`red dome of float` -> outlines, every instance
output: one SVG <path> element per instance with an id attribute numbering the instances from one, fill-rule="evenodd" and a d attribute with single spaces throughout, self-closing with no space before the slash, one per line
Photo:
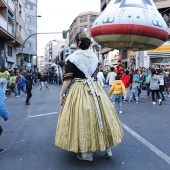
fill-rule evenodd
<path id="1" fill-rule="evenodd" d="M 111 1 L 106 8 L 98 17 L 95 21 L 92 26 L 91 33 L 95 41 L 102 45 L 102 46 L 116 49 L 137 50 L 141 51 L 144 50 L 154 49 L 160 46 L 167 40 L 169 35 L 168 31 L 168 27 L 152 0 L 111 0 Z"/>

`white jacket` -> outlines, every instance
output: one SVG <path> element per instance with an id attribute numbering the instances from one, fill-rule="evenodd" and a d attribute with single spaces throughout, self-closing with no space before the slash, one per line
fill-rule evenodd
<path id="1" fill-rule="evenodd" d="M 114 72 L 110 72 L 107 77 L 106 82 L 109 83 L 110 87 L 112 85 L 115 80 L 115 78 L 117 74 Z"/>
<path id="2" fill-rule="evenodd" d="M 160 81 L 159 85 L 164 85 L 164 78 L 163 74 L 159 74 L 158 77 L 159 81 Z"/>

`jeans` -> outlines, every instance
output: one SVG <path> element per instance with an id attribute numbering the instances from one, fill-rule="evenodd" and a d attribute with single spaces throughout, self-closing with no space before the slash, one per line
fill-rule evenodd
<path id="1" fill-rule="evenodd" d="M 128 96 L 129 98 L 130 86 L 126 88 L 125 87 L 126 94 L 124 96 L 124 100 L 127 100 Z"/>
<path id="2" fill-rule="evenodd" d="M 18 86 L 18 95 L 20 95 L 20 90 L 22 90 L 26 95 L 26 86 L 21 86 L 23 87 Z"/>
<path id="3" fill-rule="evenodd" d="M 6 93 L 7 83 L 7 79 L 3 78 L 0 78 L 0 87 L 3 91 L 4 93 L 4 97 Z"/>
<path id="4" fill-rule="evenodd" d="M 26 103 L 28 104 L 30 99 L 32 96 L 31 90 L 27 90 L 27 94 Z"/>
<path id="5" fill-rule="evenodd" d="M 139 102 L 139 98 L 138 91 L 135 92 L 131 92 L 130 98 L 130 102 L 135 95 L 135 97 L 136 102 Z"/>
<path id="6" fill-rule="evenodd" d="M 156 102 L 155 101 L 155 94 L 156 92 L 156 96 L 159 100 L 160 99 L 159 90 L 160 89 L 156 90 L 151 90 L 152 92 L 152 101 Z"/>
<path id="7" fill-rule="evenodd" d="M 147 93 L 147 97 L 151 96 L 150 95 L 150 84 L 148 83 L 146 83 Z"/>
<path id="8" fill-rule="evenodd" d="M 164 85 L 159 85 L 159 91 L 162 97 L 162 100 L 165 100 L 164 94 L 163 93 L 164 89 Z"/>
<path id="9" fill-rule="evenodd" d="M 113 94 L 113 103 L 115 107 L 116 101 L 118 101 L 119 109 L 119 111 L 122 111 L 122 94 Z"/>
<path id="10" fill-rule="evenodd" d="M 141 93 L 142 90 L 141 83 L 138 89 L 138 98 Z"/>
<path id="11" fill-rule="evenodd" d="M 47 86 L 45 87 L 49 89 L 49 85 L 48 87 L 46 80 L 45 82 L 41 82 L 41 86 L 40 89 L 43 90 L 44 90 L 44 85 Z"/>

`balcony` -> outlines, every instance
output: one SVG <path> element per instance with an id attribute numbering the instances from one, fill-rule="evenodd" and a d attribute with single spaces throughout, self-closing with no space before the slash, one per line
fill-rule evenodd
<path id="1" fill-rule="evenodd" d="M 8 39 L 14 39 L 14 27 L 10 24 L 8 22 L 1 14 L 0 17 L 0 29 L 2 27 L 4 31 L 1 31 L 0 34 L 3 38 Z"/>
<path id="2" fill-rule="evenodd" d="M 14 2 L 12 0 L 8 0 L 8 5 L 12 11 L 13 13 L 14 11 Z"/>
<path id="3" fill-rule="evenodd" d="M 0 0 L 0 7 L 7 7 L 7 0 Z"/>
<path id="4" fill-rule="evenodd" d="M 1 27 L 5 30 L 7 31 L 7 24 L 8 26 L 7 21 L 4 17 L 3 18 L 1 14 L 0 16 L 0 27 Z"/>

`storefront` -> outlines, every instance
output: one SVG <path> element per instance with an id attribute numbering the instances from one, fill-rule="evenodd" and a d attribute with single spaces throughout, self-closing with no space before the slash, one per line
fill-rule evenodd
<path id="1" fill-rule="evenodd" d="M 155 67 L 155 66 L 159 67 L 168 68 L 170 67 L 170 42 L 166 42 L 164 45 L 157 48 L 153 50 L 149 50 L 148 53 L 148 55 L 150 59 L 150 66 Z"/>

